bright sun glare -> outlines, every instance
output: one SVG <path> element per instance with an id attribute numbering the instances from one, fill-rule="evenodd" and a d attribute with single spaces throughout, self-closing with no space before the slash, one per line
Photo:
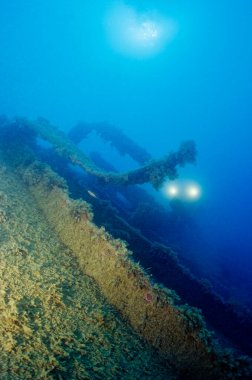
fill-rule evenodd
<path id="1" fill-rule="evenodd" d="M 114 49 L 124 54 L 136 57 L 146 57 L 151 56 L 161 51 L 175 36 L 177 29 L 175 22 L 165 17 L 160 15 L 156 12 L 141 13 L 136 11 L 133 7 L 121 3 L 113 6 L 108 13 L 106 19 L 106 26 L 108 37 Z"/>
<path id="2" fill-rule="evenodd" d="M 151 41 L 155 42 L 158 38 L 159 37 L 158 28 L 156 24 L 154 22 L 150 21 L 146 21 L 139 24 L 138 30 L 136 30 L 136 38 L 143 42 L 151 42 Z"/>

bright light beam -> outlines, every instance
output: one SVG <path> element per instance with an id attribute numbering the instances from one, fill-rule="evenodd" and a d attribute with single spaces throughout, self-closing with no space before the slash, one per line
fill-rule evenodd
<path id="1" fill-rule="evenodd" d="M 178 186 L 172 185 L 168 185 L 165 190 L 166 194 L 172 198 L 176 197 L 178 195 L 179 191 Z"/>
<path id="2" fill-rule="evenodd" d="M 196 185 L 189 185 L 186 189 L 186 193 L 189 199 L 194 200 L 198 199 L 200 195 L 200 188 Z"/>
<path id="3" fill-rule="evenodd" d="M 177 199 L 183 201 L 194 201 L 198 200 L 201 196 L 201 188 L 197 183 L 187 180 L 174 180 L 176 181 L 169 182 L 163 187 L 163 191 L 165 196 L 169 197 L 171 199 Z"/>

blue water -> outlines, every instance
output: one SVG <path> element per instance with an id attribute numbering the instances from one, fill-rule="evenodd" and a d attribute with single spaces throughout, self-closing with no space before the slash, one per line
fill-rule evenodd
<path id="1" fill-rule="evenodd" d="M 123 129 L 125 133 L 145 148 L 155 157 L 159 157 L 171 150 L 175 150 L 182 140 L 195 139 L 198 151 L 197 165 L 181 170 L 181 178 L 196 181 L 202 188 L 201 198 L 189 206 L 194 222 L 186 239 L 187 247 L 183 246 L 184 254 L 190 255 L 195 265 L 194 269 L 217 283 L 222 279 L 226 286 L 234 290 L 234 302 L 242 302 L 251 306 L 252 286 L 252 236 L 251 232 L 252 218 L 251 192 L 252 188 L 252 129 L 252 4 L 251 0 L 189 1 L 133 1 L 123 2 L 104 0 L 93 2 L 83 0 L 27 1 L 1 1 L 0 22 L 0 112 L 10 117 L 17 115 L 32 118 L 43 116 L 67 132 L 79 120 L 93 122 L 105 120 Z M 159 49 L 147 47 L 146 55 L 142 44 L 132 46 L 123 33 L 123 27 L 128 27 L 130 22 L 147 22 L 172 23 L 174 30 L 160 42 Z M 161 203 L 169 204 L 169 200 L 161 190 L 158 195 Z M 123 159 L 119 168 L 124 169 L 134 164 Z M 116 19 L 117 11 L 121 18 L 119 23 Z M 112 160 L 115 154 L 111 151 Z"/>

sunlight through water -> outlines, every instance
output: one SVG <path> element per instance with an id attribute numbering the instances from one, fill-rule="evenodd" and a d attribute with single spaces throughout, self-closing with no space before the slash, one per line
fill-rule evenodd
<path id="1" fill-rule="evenodd" d="M 159 14 L 157 11 L 139 12 L 130 6 L 120 3 L 111 8 L 107 14 L 105 21 L 108 38 L 113 48 L 120 53 L 138 58 L 148 57 L 159 53 L 174 37 L 177 31 L 177 26 L 175 22 L 167 17 Z"/>

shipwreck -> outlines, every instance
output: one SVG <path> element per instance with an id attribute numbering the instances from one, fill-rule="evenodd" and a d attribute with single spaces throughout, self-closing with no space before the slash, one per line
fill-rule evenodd
<path id="1" fill-rule="evenodd" d="M 180 261 L 176 253 L 157 234 L 154 238 L 139 227 L 139 215 L 151 215 L 152 209 L 158 207 L 151 195 L 138 185 L 149 183 L 157 190 L 166 179 L 177 178 L 181 166 L 194 163 L 196 158 L 195 144 L 191 141 L 184 142 L 177 150 L 160 159 L 156 159 L 117 128 L 105 123 L 79 123 L 67 135 L 44 119 L 32 121 L 22 118 L 11 120 L 3 116 L 0 121 L 0 252 L 1 258 L 0 297 L 0 378 L 7 379 L 251 379 L 252 373 L 250 357 L 252 353 L 252 317 L 249 311 L 240 309 L 227 303 L 203 282 L 196 278 Z M 92 132 L 114 146 L 120 153 L 128 155 L 140 165 L 137 169 L 121 173 L 96 152 L 87 156 L 79 145 Z"/>

